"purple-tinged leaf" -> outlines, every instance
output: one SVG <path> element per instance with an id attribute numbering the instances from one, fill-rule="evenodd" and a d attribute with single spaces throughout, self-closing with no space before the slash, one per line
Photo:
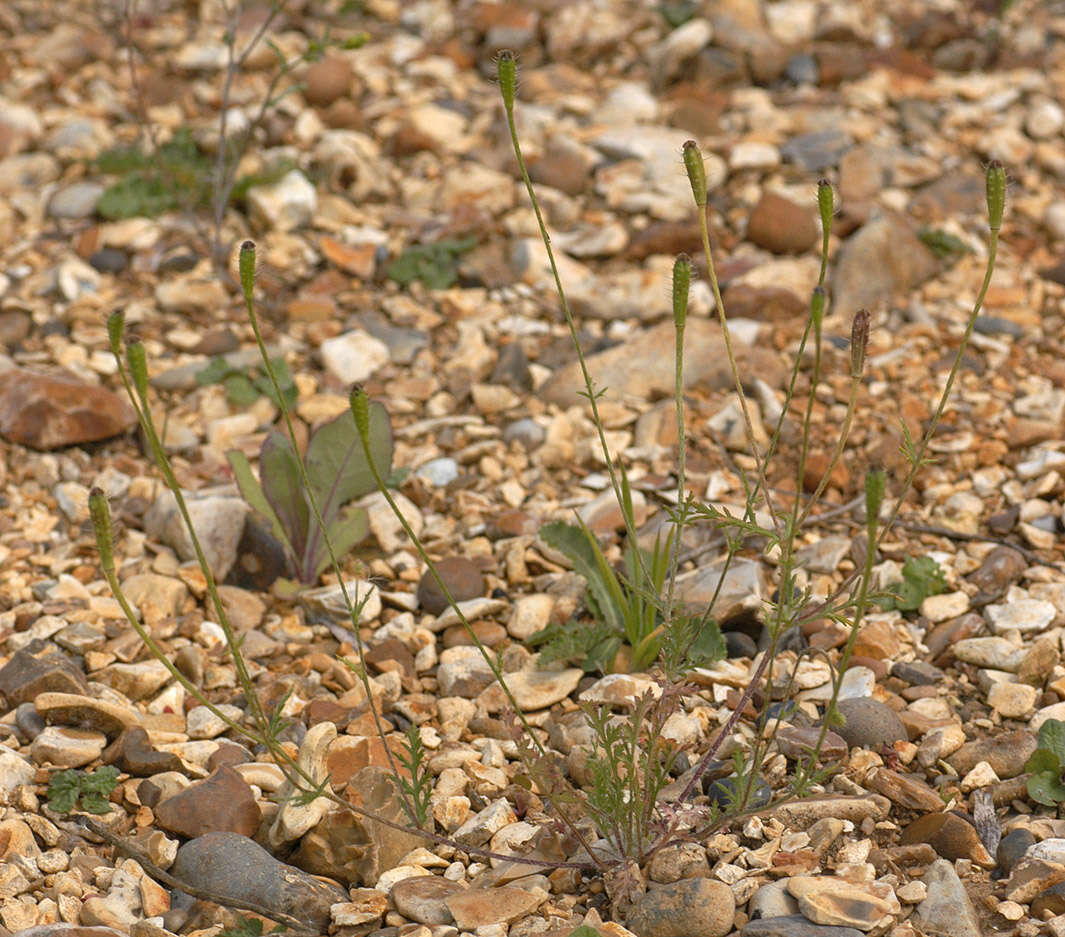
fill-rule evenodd
<path id="1" fill-rule="evenodd" d="M 260 455 L 260 482 L 265 498 L 273 509 L 283 528 L 289 544 L 293 550 L 297 577 L 306 582 L 313 580 L 314 569 L 303 562 L 311 519 L 309 506 L 302 487 L 297 455 L 289 439 L 277 431 L 269 433 L 263 444 Z"/>

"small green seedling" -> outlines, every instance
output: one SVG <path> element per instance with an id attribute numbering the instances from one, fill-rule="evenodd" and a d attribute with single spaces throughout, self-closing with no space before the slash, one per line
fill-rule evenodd
<path id="1" fill-rule="evenodd" d="M 212 357 L 204 368 L 196 374 L 197 383 L 202 386 L 220 383 L 224 386 L 228 401 L 237 406 L 251 406 L 261 395 L 269 398 L 276 406 L 280 406 L 274 386 L 268 375 L 255 368 L 234 366 L 223 356 Z M 284 358 L 277 357 L 270 361 L 276 375 L 286 407 L 294 407 L 298 395 L 298 391 Z"/>
<path id="2" fill-rule="evenodd" d="M 1065 800 L 1065 786 L 1062 782 L 1062 776 L 1065 771 L 1065 721 L 1050 719 L 1041 725 L 1038 732 L 1038 746 L 1026 763 L 1025 768 L 1030 774 L 1027 783 L 1027 790 L 1030 798 L 1039 804 L 1054 807 Z"/>
<path id="3" fill-rule="evenodd" d="M 90 774 L 80 769 L 67 769 L 53 775 L 48 786 L 47 795 L 49 807 L 58 813 L 67 814 L 79 809 L 83 812 L 98 815 L 108 813 L 111 808 L 108 797 L 117 785 L 119 772 L 114 766 L 103 766 Z"/>
<path id="4" fill-rule="evenodd" d="M 397 759 L 409 774 L 409 778 L 400 773 L 396 778 L 408 796 L 401 802 L 408 811 L 410 820 L 419 828 L 425 828 L 429 817 L 430 801 L 433 790 L 433 778 L 427 767 L 427 753 L 422 741 L 418 727 L 412 724 L 407 728 L 402 752 L 397 754 Z"/>
<path id="5" fill-rule="evenodd" d="M 478 244 L 475 236 L 461 239 L 439 241 L 432 244 L 414 245 L 408 247 L 387 267 L 386 276 L 402 286 L 408 286 L 417 279 L 430 289 L 447 289 L 458 280 L 458 267 L 460 256 Z"/>
<path id="6" fill-rule="evenodd" d="M 189 204 L 198 207 L 208 204 L 211 184 L 212 158 L 198 146 L 187 127 L 176 131 L 171 140 L 160 145 L 156 153 L 149 153 L 136 146 L 110 149 L 100 154 L 93 162 L 98 171 L 120 178 L 102 193 L 96 211 L 105 219 L 116 220 L 140 216 L 151 217 L 177 210 Z"/>
<path id="7" fill-rule="evenodd" d="M 255 512 L 265 520 L 286 553 L 292 576 L 302 584 L 312 584 L 331 561 L 322 527 L 318 524 L 301 480 L 298 457 L 288 436 L 273 430 L 264 441 L 260 452 L 258 480 L 246 456 L 237 449 L 226 453 L 242 495 Z M 349 410 L 318 428 L 311 436 L 304 459 L 308 481 L 335 555 L 340 558 L 367 535 L 369 527 L 366 511 L 349 503 L 378 488 Z M 393 438 L 390 420 L 383 404 L 370 402 L 370 449 L 379 474 L 389 475 L 393 453 Z"/>
<path id="8" fill-rule="evenodd" d="M 946 582 L 942 568 L 931 556 L 907 558 L 902 568 L 903 580 L 889 585 L 886 589 L 889 595 L 876 600 L 885 610 L 916 611 L 927 597 L 940 594 L 946 591 Z"/>

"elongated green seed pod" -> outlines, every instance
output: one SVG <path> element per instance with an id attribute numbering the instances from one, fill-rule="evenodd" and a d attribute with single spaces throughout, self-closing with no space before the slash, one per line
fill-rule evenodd
<path id="1" fill-rule="evenodd" d="M 369 449 L 370 420 L 368 399 L 364 390 L 357 386 L 352 391 L 349 398 L 349 403 L 360 438 L 365 448 Z"/>
<path id="2" fill-rule="evenodd" d="M 815 330 L 819 332 L 822 324 L 826 303 L 826 292 L 823 287 L 818 286 L 812 291 L 810 305 L 810 318 Z"/>
<path id="3" fill-rule="evenodd" d="M 510 50 L 503 49 L 498 53 L 496 60 L 497 74 L 504 105 L 508 112 L 513 109 L 516 95 L 516 61 L 514 53 Z"/>
<path id="4" fill-rule="evenodd" d="M 692 263 L 690 257 L 686 254 L 679 254 L 675 260 L 673 268 L 672 291 L 673 313 L 675 327 L 678 332 L 683 330 L 685 326 L 689 296 Z"/>
<path id="5" fill-rule="evenodd" d="M 116 358 L 120 357 L 122 339 L 124 334 L 125 324 L 124 311 L 117 310 L 108 317 L 107 326 L 110 347 Z"/>
<path id="6" fill-rule="evenodd" d="M 707 183 L 703 158 L 698 145 L 694 140 L 688 140 L 683 145 L 683 160 L 697 206 L 705 208 L 707 201 Z"/>
<path id="7" fill-rule="evenodd" d="M 146 352 L 143 345 L 139 340 L 128 344 L 126 350 L 126 357 L 132 381 L 139 398 L 143 401 L 147 402 L 147 386 L 148 382 L 147 373 Z"/>
<path id="8" fill-rule="evenodd" d="M 856 314 L 852 323 L 850 354 L 851 354 L 851 377 L 856 378 L 861 376 L 863 370 L 869 336 L 870 320 L 868 312 L 864 309 L 860 309 Z"/>
<path id="9" fill-rule="evenodd" d="M 250 305 L 253 301 L 256 260 L 256 244 L 250 240 L 245 240 L 240 246 L 238 265 L 239 277 L 246 304 Z"/>
<path id="10" fill-rule="evenodd" d="M 823 178 L 818 181 L 817 197 L 819 212 L 823 230 L 826 234 L 830 231 L 834 212 L 834 193 L 831 183 L 826 179 Z"/>
<path id="11" fill-rule="evenodd" d="M 873 541 L 872 533 L 878 524 L 880 509 L 885 495 L 886 475 L 883 470 L 873 470 L 866 473 L 865 481 L 866 519 L 867 528 L 870 532 L 869 542 Z"/>
<path id="12" fill-rule="evenodd" d="M 108 502 L 105 494 L 101 488 L 93 487 L 89 494 L 89 508 L 95 537 L 103 569 L 110 570 L 114 568 L 113 542 L 111 521 Z"/>
<path id="13" fill-rule="evenodd" d="M 1006 173 L 1004 168 L 997 160 L 993 160 L 988 167 L 986 175 L 986 195 L 990 229 L 996 231 L 1000 229 L 1004 212 L 1006 188 Z"/>

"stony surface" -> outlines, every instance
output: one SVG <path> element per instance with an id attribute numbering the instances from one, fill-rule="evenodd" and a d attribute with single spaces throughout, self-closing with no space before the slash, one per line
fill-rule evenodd
<path id="1" fill-rule="evenodd" d="M 1027 795 L 1025 769 L 1041 724 L 1065 717 L 1063 514 L 1065 227 L 1061 11 L 1053 2 L 726 0 L 710 4 L 370 1 L 357 4 L 289 4 L 274 22 L 253 6 L 163 4 L 129 14 L 107 5 L 14 2 L 0 12 L 0 431 L 6 446 L 0 465 L 0 928 L 7 932 L 163 937 L 239 926 L 235 911 L 172 891 L 47 802 L 57 772 L 115 766 L 121 775 L 100 823 L 190 885 L 342 936 L 565 937 L 579 922 L 616 937 L 632 891 L 631 933 L 819 937 L 1065 933 L 1065 827 Z M 532 636 L 575 618 L 587 634 L 594 600 L 568 559 L 536 537 L 545 521 L 583 519 L 618 569 L 627 540 L 546 256 L 503 126 L 491 60 L 504 45 L 519 51 L 518 127 L 600 404 L 607 447 L 626 468 L 641 546 L 652 549 L 678 496 L 670 272 L 676 252 L 695 257 L 684 354 L 687 489 L 718 511 L 740 516 L 755 464 L 701 252 L 701 230 L 679 157 L 684 140 L 699 142 L 709 185 L 709 237 L 756 444 L 763 450 L 781 418 L 781 437 L 764 481 L 777 509 L 790 509 L 797 479 L 810 495 L 827 472 L 851 396 L 850 319 L 864 305 L 872 323 L 851 435 L 796 543 L 799 627 L 783 632 L 769 685 L 760 685 L 725 737 L 691 810 L 663 802 L 661 813 L 697 828 L 629 877 L 602 879 L 555 813 L 554 777 L 591 784 L 596 770 L 585 705 L 622 727 L 645 696 L 667 707 L 658 746 L 673 757 L 674 796 L 741 701 L 769 642 L 762 621 L 780 594 L 780 549 L 748 531 L 730 562 L 716 520 L 684 532 L 675 598 L 724 622 L 728 657 L 690 672 L 691 686 L 665 687 L 621 649 L 601 674 L 581 658 L 538 662 Z M 356 382 L 390 410 L 396 447 L 391 491 L 528 718 L 524 727 L 380 493 L 365 497 L 369 535 L 340 557 L 340 575 L 369 598 L 354 622 L 331 571 L 302 591 L 277 580 L 286 567 L 277 532 L 237 496 L 228 450 L 256 457 L 266 433 L 285 426 L 258 369 L 258 346 L 237 288 L 235 247 L 255 239 L 260 334 L 293 377 L 296 442 L 345 409 Z M 943 590 L 897 608 L 871 608 L 856 635 L 820 767 L 808 796 L 702 830 L 709 794 L 735 790 L 730 761 L 766 725 L 774 732 L 756 791 L 781 796 L 823 725 L 847 631 L 819 606 L 863 563 L 865 471 L 885 467 L 892 497 L 905 473 L 899 444 L 928 426 L 984 270 L 984 165 L 1002 160 L 1011 180 L 998 265 L 924 468 L 874 559 L 874 587 L 894 591 L 907 559 L 932 556 L 944 571 Z M 128 404 L 109 344 L 106 317 L 120 308 L 147 355 L 150 405 L 221 595 L 221 613 Z M 797 465 L 814 356 L 806 346 L 790 405 L 784 400 L 822 261 L 816 182 L 824 176 L 837 194 L 827 260 L 829 300 L 805 466 Z M 183 680 L 148 655 L 103 580 L 89 512 L 93 486 L 111 502 L 116 571 L 132 607 Z M 152 197 L 177 195 L 169 209 L 119 217 L 138 184 L 106 150 L 134 143 L 195 149 L 195 167 L 146 160 Z M 417 836 L 390 770 L 406 752 L 415 731 L 432 779 L 424 826 L 452 843 Z M 256 701 L 275 721 L 284 752 L 336 799 L 302 803 L 270 752 L 227 722 L 252 728 Z M 223 112 L 229 143 L 248 135 L 233 200 L 208 207 Z M 225 36 L 252 40 L 259 28 L 290 61 L 328 35 L 271 90 L 278 56 L 262 42 L 228 75 Z M 222 613 L 241 638 L 253 699 L 225 649 Z M 231 370 L 224 385 L 196 377 L 221 354 Z M 582 825 L 597 856 L 613 847 Z"/>

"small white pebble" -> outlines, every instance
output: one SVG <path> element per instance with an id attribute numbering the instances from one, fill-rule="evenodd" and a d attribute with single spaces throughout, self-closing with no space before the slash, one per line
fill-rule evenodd
<path id="1" fill-rule="evenodd" d="M 1022 919 L 1026 913 L 1022 905 L 1016 902 L 1007 900 L 999 903 L 997 907 L 997 912 L 1007 920 L 1012 922 L 1016 922 Z"/>
<path id="2" fill-rule="evenodd" d="M 895 890 L 896 895 L 901 902 L 909 904 L 918 904 L 927 898 L 927 887 L 925 883 L 921 881 L 912 881 L 904 885 L 897 887 Z"/>

